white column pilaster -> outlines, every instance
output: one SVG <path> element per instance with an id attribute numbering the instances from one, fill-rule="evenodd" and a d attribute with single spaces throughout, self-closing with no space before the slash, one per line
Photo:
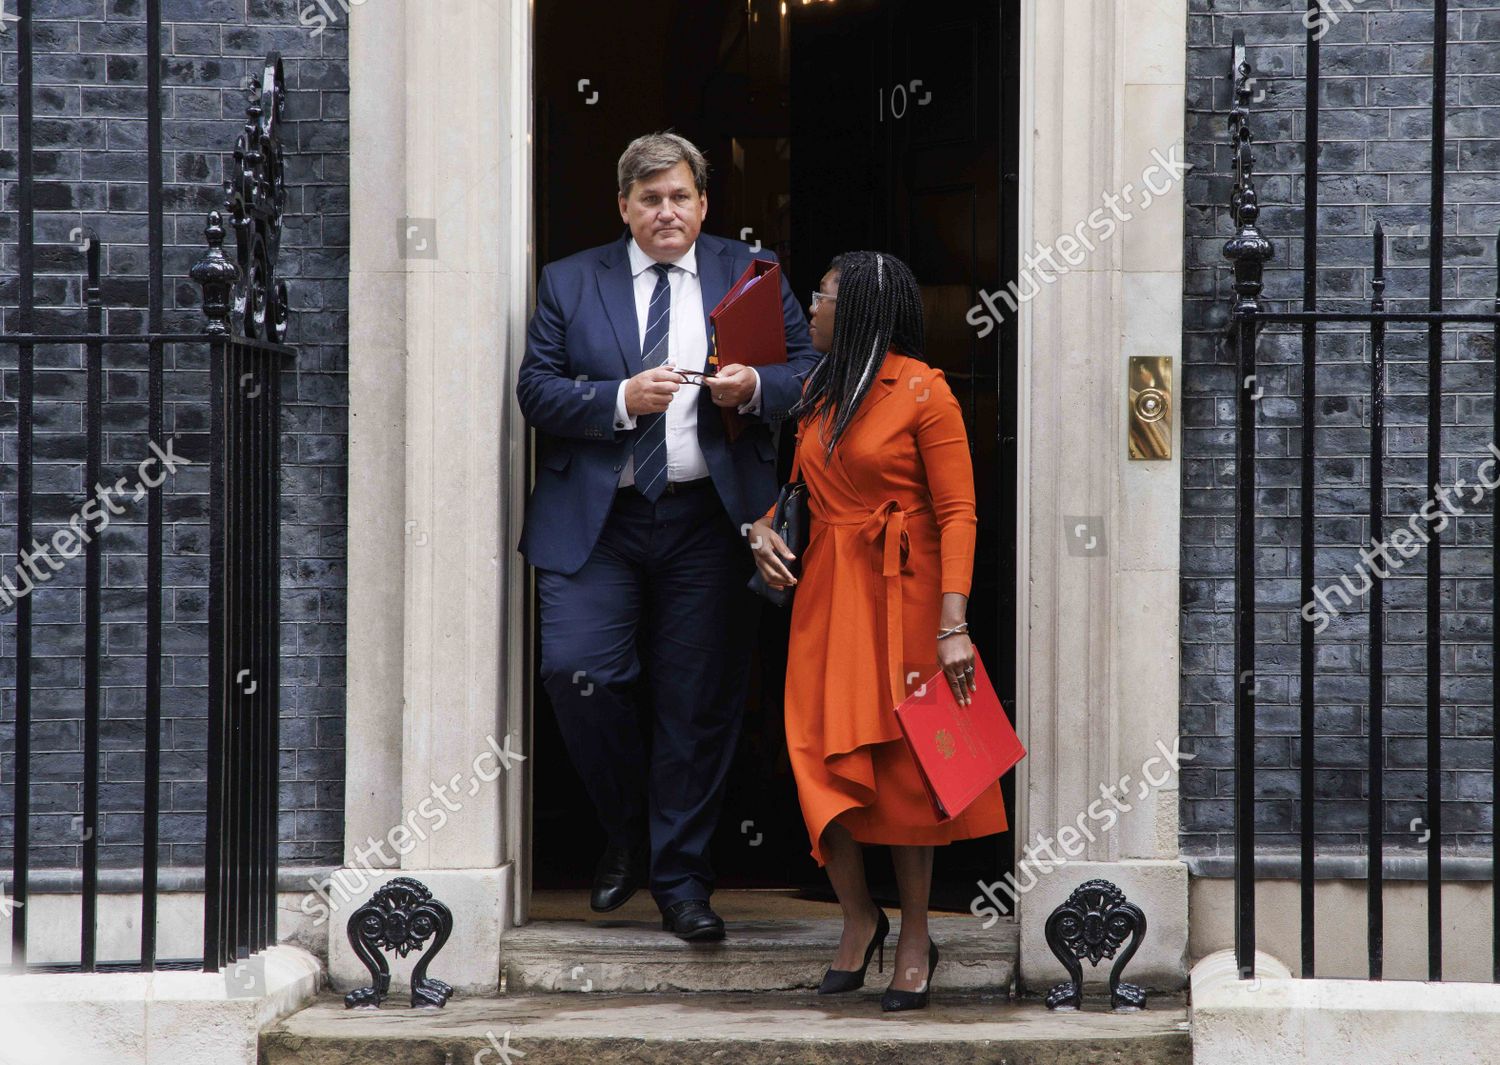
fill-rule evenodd
<path id="1" fill-rule="evenodd" d="M 1127 450 L 1126 366 L 1132 355 L 1172 355 L 1177 396 L 1181 387 L 1182 185 L 1141 206 L 1142 175 L 1156 147 L 1165 155 L 1183 142 L 1186 0 L 1027 0 L 1023 15 L 1022 254 L 1076 231 L 1112 195 L 1133 183 L 1136 201 L 1118 204 L 1131 219 L 1026 304 L 1021 321 L 1021 400 L 1023 508 L 1020 689 L 1029 755 L 1018 783 L 1018 844 L 1024 849 L 1042 837 L 1065 862 L 1036 865 L 1036 883 L 1021 897 L 1021 976 L 1030 988 L 1043 990 L 1065 976 L 1043 939 L 1045 918 L 1078 884 L 1099 876 L 1110 880 L 1146 912 L 1150 929 L 1125 978 L 1158 986 L 1184 986 L 1188 882 L 1177 852 L 1177 775 L 1158 785 L 1144 784 L 1142 768 L 1162 743 L 1170 753 L 1178 733 L 1178 567 L 1180 431 L 1171 462 L 1131 462 Z M 1117 785 L 1119 807 L 1103 802 L 1100 786 Z M 1084 975 L 1091 984 L 1107 980 L 1108 962 Z M 1079 831 L 1059 842 L 1058 831 L 1069 824 Z M 1162 778 L 1164 758 L 1148 774 Z"/>
<path id="2" fill-rule="evenodd" d="M 519 694 L 526 667 L 517 619 L 524 602 L 524 572 L 512 550 L 524 473 L 510 381 L 527 307 L 529 247 L 529 7 L 525 0 L 385 0 L 351 9 L 353 260 L 351 306 L 351 450 L 350 718 L 347 900 L 337 888 L 329 955 L 334 984 L 342 991 L 366 979 L 343 934 L 348 914 L 394 874 L 416 877 L 453 911 L 455 930 L 432 974 L 470 993 L 494 993 L 499 980 L 499 936 L 515 914 L 514 876 L 526 751 Z M 384 846 L 367 864 L 388 870 L 373 875 L 358 858 L 371 835 Z M 399 986 L 414 956 L 392 966 Z"/>

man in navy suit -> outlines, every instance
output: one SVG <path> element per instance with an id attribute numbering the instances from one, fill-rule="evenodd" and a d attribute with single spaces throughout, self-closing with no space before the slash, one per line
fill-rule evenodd
<path id="1" fill-rule="evenodd" d="M 692 142 L 666 132 L 633 140 L 618 162 L 618 207 L 629 232 L 611 243 L 545 266 L 518 379 L 519 407 L 537 432 L 538 467 L 519 548 L 539 573 L 542 676 L 568 749 L 610 840 L 595 870 L 591 907 L 602 913 L 622 905 L 647 877 L 665 927 L 686 940 L 723 939 L 724 924 L 708 903 L 714 881 L 708 853 L 739 732 L 757 600 L 745 587 L 754 565 L 740 530 L 770 507 L 778 489 L 770 424 L 787 416 L 816 360 L 800 305 L 781 281 L 788 363 L 757 368 L 730 364 L 705 378 L 711 333 L 707 317 L 753 258 L 747 244 L 700 233 L 707 209 L 706 161 Z M 753 419 L 731 444 L 719 408 L 733 408 Z M 642 678 L 649 705 L 650 743 L 643 737 L 633 692 Z"/>

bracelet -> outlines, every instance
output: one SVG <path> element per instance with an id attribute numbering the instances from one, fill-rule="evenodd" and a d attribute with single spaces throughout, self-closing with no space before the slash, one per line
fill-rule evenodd
<path id="1" fill-rule="evenodd" d="M 965 621 L 956 626 L 939 632 L 937 636 L 939 640 L 949 637 L 953 635 L 962 633 L 966 634 L 968 630 L 968 623 Z"/>

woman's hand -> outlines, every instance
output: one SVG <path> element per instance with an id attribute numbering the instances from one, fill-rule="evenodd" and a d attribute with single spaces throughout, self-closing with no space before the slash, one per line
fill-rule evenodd
<path id="1" fill-rule="evenodd" d="M 975 656 L 972 642 L 966 633 L 959 633 L 938 640 L 938 661 L 959 705 L 966 706 L 970 704 L 975 690 Z"/>
<path id="2" fill-rule="evenodd" d="M 796 556 L 765 519 L 760 519 L 752 524 L 748 533 L 748 539 L 756 565 L 763 579 L 769 587 L 779 590 L 797 583 L 797 579 L 782 560 L 794 560 Z"/>

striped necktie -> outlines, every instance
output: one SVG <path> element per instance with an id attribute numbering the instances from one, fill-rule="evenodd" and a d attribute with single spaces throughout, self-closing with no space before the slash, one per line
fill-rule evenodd
<path id="1" fill-rule="evenodd" d="M 637 436 L 633 447 L 635 487 L 653 501 L 657 500 L 667 484 L 666 415 L 662 412 L 641 415 L 637 421 Z M 647 324 L 642 347 L 642 371 L 663 365 L 667 360 L 671 296 L 669 274 L 673 267 L 658 262 L 651 267 L 657 274 L 657 279 L 646 314 Z"/>

